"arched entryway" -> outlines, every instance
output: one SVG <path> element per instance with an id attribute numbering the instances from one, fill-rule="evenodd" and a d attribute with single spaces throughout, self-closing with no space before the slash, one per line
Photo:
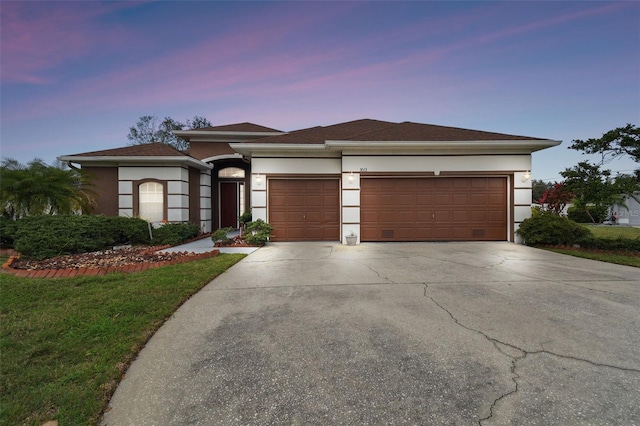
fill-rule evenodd
<path id="1" fill-rule="evenodd" d="M 213 162 L 214 168 L 212 172 L 212 209 L 213 229 L 230 227 L 235 229 L 239 227 L 238 217 L 248 210 L 250 205 L 250 166 L 246 161 L 235 159 L 226 159 Z"/>

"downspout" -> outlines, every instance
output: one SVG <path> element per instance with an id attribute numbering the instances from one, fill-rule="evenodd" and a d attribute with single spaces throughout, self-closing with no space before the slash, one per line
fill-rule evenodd
<path id="1" fill-rule="evenodd" d="M 77 167 L 72 164 L 72 161 L 68 161 L 66 162 L 68 167 L 74 170 L 78 171 L 82 170 L 81 169 Z"/>

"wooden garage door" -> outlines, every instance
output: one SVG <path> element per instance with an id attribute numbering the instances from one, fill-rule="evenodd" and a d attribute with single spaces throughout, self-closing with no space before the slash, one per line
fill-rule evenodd
<path id="1" fill-rule="evenodd" d="M 439 178 L 362 178 L 361 183 L 361 241 L 440 241 L 507 240 L 507 217 L 506 178 L 490 177 L 443 177 Z"/>
<path id="2" fill-rule="evenodd" d="M 339 240 L 339 179 L 269 179 L 269 222 L 274 228 L 272 241 L 305 241 L 324 240 L 335 241 Z"/>

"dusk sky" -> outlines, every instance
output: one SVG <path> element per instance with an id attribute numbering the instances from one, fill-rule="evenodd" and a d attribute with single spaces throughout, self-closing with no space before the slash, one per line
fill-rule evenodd
<path id="1" fill-rule="evenodd" d="M 200 114 L 216 125 L 247 121 L 285 131 L 364 118 L 392 121 L 410 121 L 561 140 L 563 145 L 533 154 L 533 179 L 560 180 L 559 172 L 585 157 L 566 148 L 572 140 L 601 136 L 604 132 L 631 123 L 640 126 L 640 2 L 555 1 L 347 2 L 164 2 L 31 2 L 1 1 L 1 27 L 1 156 L 25 163 L 37 157 L 52 164 L 57 156 L 126 146 L 129 128 L 143 115 L 169 116 L 181 122 Z M 610 163 L 612 170 L 629 171 L 638 165 L 629 160 Z"/>

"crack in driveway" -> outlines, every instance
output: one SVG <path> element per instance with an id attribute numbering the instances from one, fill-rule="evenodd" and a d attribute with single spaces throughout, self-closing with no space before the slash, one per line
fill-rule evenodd
<path id="1" fill-rule="evenodd" d="M 491 419 L 495 415 L 494 410 L 499 402 L 518 392 L 519 389 L 517 380 L 521 377 L 516 370 L 518 361 L 523 360 L 531 355 L 545 354 L 564 359 L 587 363 L 596 367 L 611 368 L 620 371 L 636 373 L 640 373 L 640 370 L 636 369 L 595 362 L 589 359 L 556 353 L 547 350 L 529 351 L 498 339 L 490 336 L 481 330 L 470 327 L 464 324 L 453 315 L 450 311 L 428 294 L 428 284 L 423 282 L 424 292 L 423 296 L 427 298 L 439 308 L 448 314 L 454 323 L 467 330 L 479 334 L 492 343 L 498 351 L 511 359 L 511 378 L 514 383 L 514 389 L 501 395 L 493 401 L 489 409 L 489 415 L 478 420 L 478 424 L 482 425 L 484 421 Z"/>

